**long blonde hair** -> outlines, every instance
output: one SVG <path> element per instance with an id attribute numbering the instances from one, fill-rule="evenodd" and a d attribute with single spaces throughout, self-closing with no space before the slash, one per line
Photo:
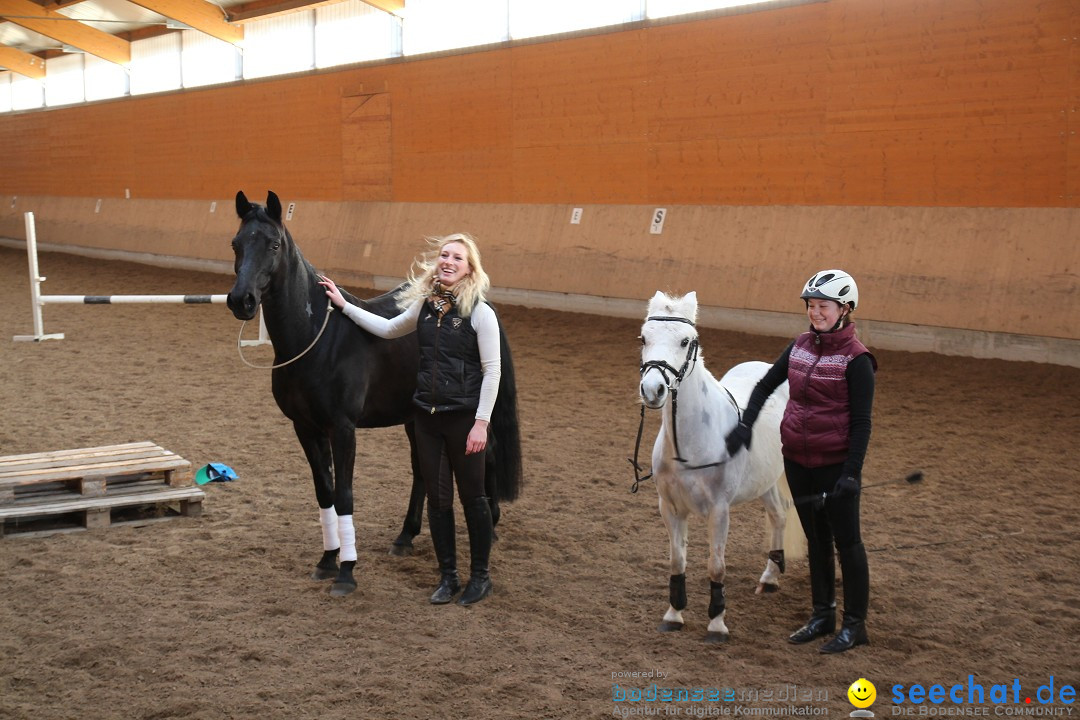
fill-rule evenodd
<path id="1" fill-rule="evenodd" d="M 459 281 L 453 289 L 459 314 L 463 317 L 469 317 L 476 305 L 486 299 L 486 294 L 490 287 L 490 280 L 482 266 L 480 253 L 475 240 L 469 235 L 462 233 L 455 233 L 442 237 L 433 237 L 425 238 L 430 249 L 414 261 L 405 286 L 397 296 L 398 309 L 404 309 L 432 294 L 437 268 L 437 262 L 443 247 L 451 243 L 457 243 L 464 246 L 466 256 L 471 272 Z"/>

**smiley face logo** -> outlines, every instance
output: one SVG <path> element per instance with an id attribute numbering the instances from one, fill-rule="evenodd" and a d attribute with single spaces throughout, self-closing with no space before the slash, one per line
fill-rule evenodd
<path id="1" fill-rule="evenodd" d="M 852 705 L 861 709 L 866 708 L 873 704 L 876 698 L 876 689 L 872 683 L 864 678 L 860 678 L 849 687 L 848 692 L 848 698 Z"/>

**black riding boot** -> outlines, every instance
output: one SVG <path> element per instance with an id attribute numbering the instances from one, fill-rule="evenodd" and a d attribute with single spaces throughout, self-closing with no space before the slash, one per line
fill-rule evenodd
<path id="1" fill-rule="evenodd" d="M 456 566 L 456 542 L 453 509 L 434 511 L 429 504 L 428 512 L 429 528 L 441 575 L 440 583 L 430 598 L 431 604 L 448 604 L 461 589 Z"/>
<path id="2" fill-rule="evenodd" d="M 862 542 L 838 551 L 840 561 L 844 594 L 844 606 L 842 627 L 835 637 L 821 647 L 820 653 L 840 653 L 857 646 L 867 644 L 868 640 L 865 625 L 868 610 L 869 578 L 866 553 Z"/>
<path id="3" fill-rule="evenodd" d="M 811 617 L 805 624 L 789 636 L 788 641 L 794 644 L 802 644 L 835 632 L 835 565 L 831 545 L 823 548 L 817 547 L 811 548 L 808 556 L 813 610 Z"/>
<path id="4" fill-rule="evenodd" d="M 480 497 L 472 500 L 463 507 L 470 541 L 471 575 L 466 587 L 457 603 L 461 605 L 470 605 L 479 601 L 491 594 L 492 586 L 489 574 L 489 560 L 492 543 L 492 520 L 490 508 L 486 497 Z"/>

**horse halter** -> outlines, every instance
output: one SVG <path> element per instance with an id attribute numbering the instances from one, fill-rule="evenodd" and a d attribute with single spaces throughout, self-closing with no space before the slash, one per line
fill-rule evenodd
<path id="1" fill-rule="evenodd" d="M 639 372 L 642 379 L 650 369 L 657 369 L 664 379 L 665 386 L 671 394 L 672 414 L 672 435 L 675 452 L 674 460 L 686 464 L 688 471 L 718 466 L 730 462 L 730 457 L 716 462 L 699 465 L 689 465 L 689 461 L 683 458 L 679 448 L 677 428 L 677 399 L 679 386 L 683 380 L 696 366 L 699 350 L 699 341 L 696 336 L 688 345 L 687 354 L 681 368 L 677 370 L 664 360 L 653 360 L 645 362 L 640 366 Z M 628 458 L 635 471 L 635 481 L 631 488 L 631 493 L 636 493 L 641 482 L 650 479 L 653 473 L 642 476 L 638 459 L 645 415 L 645 405 L 641 404 L 640 419 L 633 459 Z M 682 322 L 696 328 L 696 323 L 686 318 L 675 316 L 648 316 L 646 321 Z M 741 410 L 728 389 L 724 388 L 735 409 L 741 420 Z M 672 377 L 668 378 L 668 371 L 672 372 Z"/>

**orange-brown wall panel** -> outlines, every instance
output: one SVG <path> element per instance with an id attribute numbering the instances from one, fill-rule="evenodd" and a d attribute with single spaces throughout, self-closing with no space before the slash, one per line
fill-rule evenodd
<path id="1" fill-rule="evenodd" d="M 828 136 L 826 156 L 832 169 L 833 189 L 841 193 L 853 204 L 893 205 L 964 206 L 972 205 L 1001 206 L 1015 205 L 1015 197 L 1040 198 L 1043 205 L 1064 206 L 1064 139 L 1055 124 L 1043 127 L 994 125 L 933 131 L 926 129 L 884 131 L 872 133 L 838 133 Z"/>
<path id="2" fill-rule="evenodd" d="M 478 202 L 484 197 L 496 198 L 496 203 L 511 192 L 511 176 L 506 169 L 511 165 L 507 148 L 474 149 L 433 151 L 418 153 L 395 153 L 394 190 L 395 201 L 407 201 L 411 197 L 443 197 L 448 202 Z"/>
<path id="3" fill-rule="evenodd" d="M 236 186 L 271 186 L 299 198 L 339 200 L 347 195 L 340 98 L 368 90 L 392 95 L 388 148 L 377 154 L 390 162 L 389 197 L 398 202 L 557 202 L 761 204 L 896 205 L 1056 207 L 1080 204 L 1080 164 L 1073 150 L 1080 56 L 1077 49 L 1080 3 L 1068 0 L 832 0 L 824 2 L 481 51 L 34 112 L 0 114 L 0 191 L 14 194 L 135 196 L 169 198 L 216 197 Z M 646 180 L 622 175 L 642 170 Z"/>
<path id="4" fill-rule="evenodd" d="M 647 79 L 646 34 L 643 30 L 586 37 L 560 43 L 528 45 L 513 49 L 513 142 L 516 149 L 577 144 L 623 144 L 627 152 L 639 152 L 646 140 L 648 121 L 647 111 L 651 104 L 645 84 Z"/>
<path id="5" fill-rule="evenodd" d="M 825 200 L 830 194 L 822 184 L 824 173 L 824 144 L 820 138 L 766 136 L 665 143 L 657 143 L 652 148 L 652 161 L 650 166 L 651 194 L 657 202 L 672 203 L 759 205 L 764 204 L 789 205 L 812 204 Z"/>
<path id="6" fill-rule="evenodd" d="M 455 56 L 413 63 L 402 69 L 402 76 L 390 82 L 394 110 L 395 154 L 508 146 L 510 137 L 510 89 L 509 56 L 506 50 Z"/>
<path id="7" fill-rule="evenodd" d="M 830 161 L 847 202 L 898 205 L 1065 205 L 1063 140 L 1071 43 L 1064 37 L 1077 7 L 1066 2 L 1031 3 L 967 0 L 943 3 L 920 0 L 898 0 L 894 2 L 838 3 L 832 17 L 828 131 Z"/>
<path id="8" fill-rule="evenodd" d="M 504 52 L 486 52 L 424 61 L 410 65 L 389 82 L 393 109 L 392 120 L 393 196 L 396 201 L 409 202 L 435 197 L 451 202 L 507 201 L 512 193 L 509 56 Z"/>
<path id="9" fill-rule="evenodd" d="M 632 204 L 648 194 L 648 173 L 647 158 L 639 153 L 627 153 L 625 145 L 614 143 L 580 144 L 569 140 L 567 143 L 516 149 L 513 159 L 515 182 L 531 183 L 531 197 L 543 197 L 546 202 L 575 204 L 612 202 Z"/>
<path id="10" fill-rule="evenodd" d="M 649 134 L 655 143 L 779 135 L 807 138 L 824 131 L 827 94 L 827 4 L 813 4 L 776 12 L 739 15 L 707 23 L 669 25 L 653 29 L 649 35 L 648 74 L 650 110 Z"/>

